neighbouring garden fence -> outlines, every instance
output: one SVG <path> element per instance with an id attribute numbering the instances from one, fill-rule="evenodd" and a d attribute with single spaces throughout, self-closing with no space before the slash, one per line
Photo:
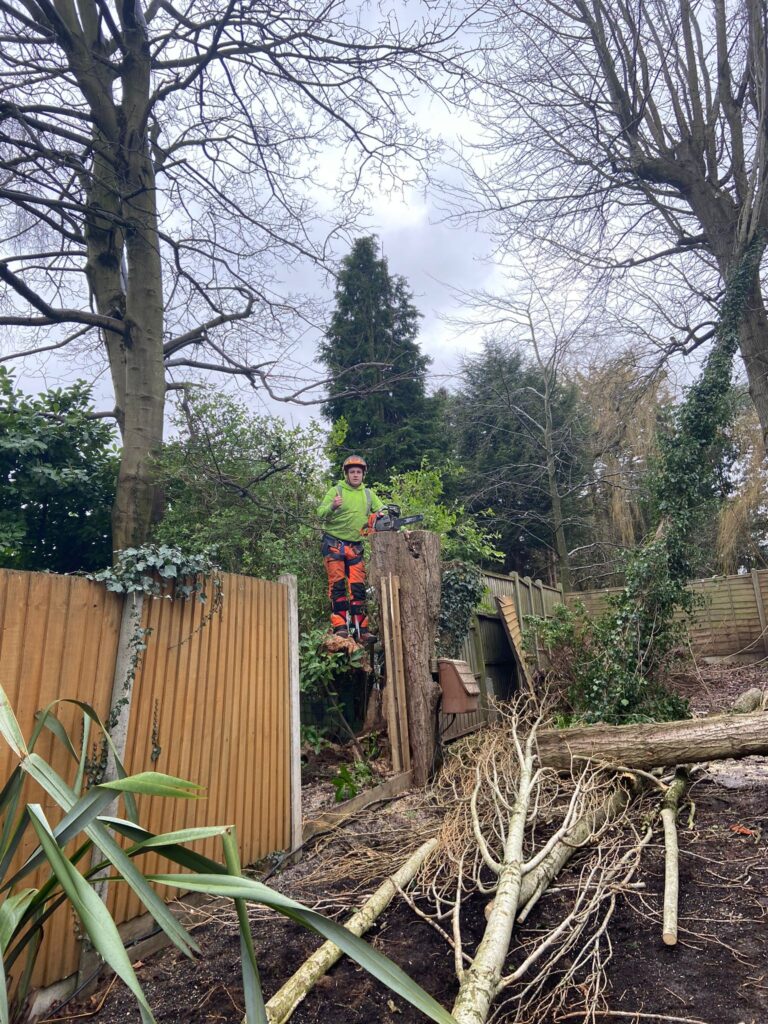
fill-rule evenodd
<path id="1" fill-rule="evenodd" d="M 519 621 L 531 615 L 547 618 L 551 616 L 555 607 L 563 602 L 562 588 L 553 587 L 514 572 L 508 575 L 488 572 L 484 574 L 486 593 L 459 657 L 468 663 L 480 685 L 481 693 L 481 707 L 477 712 L 455 715 L 441 715 L 440 727 L 442 739 L 446 742 L 478 729 L 487 719 L 487 704 L 489 696 L 504 699 L 511 695 L 517 684 L 514 657 L 496 606 L 495 597 L 506 596 L 514 598 Z M 540 663 L 543 652 L 537 649 L 536 658 Z"/>
<path id="2" fill-rule="evenodd" d="M 768 603 L 768 570 L 753 570 L 749 573 L 693 581 L 689 587 L 701 600 L 690 621 L 689 632 L 692 650 L 700 656 L 727 656 L 741 653 L 768 656 L 768 633 L 766 629 L 766 607 Z M 607 597 L 618 590 L 612 589 L 568 593 L 565 601 L 570 605 L 577 601 L 582 602 L 591 616 L 598 614 L 604 608 Z"/>
<path id="3" fill-rule="evenodd" d="M 141 824 L 157 833 L 208 824 L 235 824 L 243 863 L 250 863 L 271 852 L 293 846 L 301 832 L 300 807 L 297 638 L 295 577 L 276 582 L 223 574 L 223 609 L 204 624 L 208 607 L 195 600 L 144 599 L 142 625 L 151 631 L 133 689 L 124 759 L 128 772 L 154 770 L 189 779 L 203 786 L 202 799 L 171 801 L 145 797 L 138 800 Z M 89 703 L 106 720 L 112 697 L 121 620 L 130 598 L 107 592 L 105 586 L 78 577 L 0 570 L 0 681 L 27 737 L 33 731 L 35 713 L 57 698 L 76 698 Z M 49 920 L 33 983 L 44 986 L 77 971 L 80 955 L 79 930 L 71 913 L 64 906 Z M 143 911 L 129 887 L 120 884 L 110 889 L 109 907 L 118 922 L 126 922 Z M 72 761 L 62 745 L 45 732 L 36 749 L 66 779 L 72 778 Z M 7 779 L 16 761 L 5 744 L 0 751 L 0 785 Z M 54 823 L 55 809 L 30 782 L 24 799 L 40 802 Z M 210 839 L 195 846 L 199 851 L 222 860 L 222 851 Z M 66 726 L 75 725 L 75 711 L 64 704 L 59 715 Z M 145 870 L 158 870 L 158 856 L 143 860 Z M 32 852 L 31 842 L 16 854 L 20 864 Z"/>

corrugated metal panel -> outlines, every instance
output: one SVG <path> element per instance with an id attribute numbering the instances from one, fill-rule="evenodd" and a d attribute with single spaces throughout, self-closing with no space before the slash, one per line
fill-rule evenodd
<path id="1" fill-rule="evenodd" d="M 108 713 L 121 610 L 121 598 L 84 579 L 43 574 L 0 570 L 0 682 L 20 723 L 24 736 L 29 737 L 33 729 L 35 712 L 60 697 L 76 697 L 93 705 L 102 717 Z M 33 985 L 47 984 L 75 972 L 79 961 L 79 943 L 76 938 L 73 918 L 67 907 L 61 907 L 46 924 L 45 940 L 40 948 L 33 977 Z M 41 735 L 35 750 L 68 782 L 74 781 L 75 766 L 65 749 L 47 731 Z M 26 782 L 23 799 L 28 802 L 40 802 L 51 823 L 56 825 L 62 814 L 34 783 Z M 0 747 L 0 779 L 4 783 L 17 761 L 4 743 Z M 66 727 L 72 727 L 80 715 L 64 704 L 57 711 Z M 18 852 L 13 867 L 20 866 L 36 845 L 30 837 Z"/>
<path id="2" fill-rule="evenodd" d="M 143 665 L 136 680 L 125 761 L 128 771 L 156 770 L 195 781 L 204 787 L 202 800 L 189 801 L 142 800 L 139 805 L 142 824 L 154 831 L 168 831 L 208 824 L 236 825 L 242 860 L 246 864 L 290 844 L 290 777 L 289 668 L 286 624 L 288 591 L 285 585 L 225 574 L 223 611 L 202 627 L 206 609 L 198 602 L 171 602 L 161 599 L 145 601 L 144 626 L 152 630 Z M 111 904 L 117 921 L 125 921 L 141 912 L 140 904 L 126 886 L 117 887 Z M 223 855 L 220 840 L 212 839 L 198 844 L 199 851 L 219 860 Z M 166 863 L 153 854 L 142 863 L 144 871 L 163 870 Z"/>

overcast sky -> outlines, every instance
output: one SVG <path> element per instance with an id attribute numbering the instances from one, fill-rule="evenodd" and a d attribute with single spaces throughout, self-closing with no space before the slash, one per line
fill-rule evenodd
<path id="1" fill-rule="evenodd" d="M 414 190 L 406 200 L 402 195 L 372 194 L 369 214 L 360 222 L 358 235 L 376 234 L 391 274 L 404 276 L 413 292 L 414 302 L 421 314 L 419 342 L 424 352 L 432 358 L 431 387 L 449 384 L 463 355 L 477 349 L 481 341 L 478 331 L 460 331 L 443 319 L 460 311 L 455 289 L 493 288 L 499 275 L 492 261 L 487 260 L 491 242 L 483 233 L 447 224 L 442 210 L 421 190 Z M 81 377 L 93 382 L 95 406 L 109 410 L 114 402 L 108 369 L 97 353 L 68 353 L 52 353 L 13 364 L 17 382 L 26 392 L 37 392 L 48 387 L 66 385 Z M 247 386 L 220 375 L 211 379 L 221 386 L 233 388 L 256 410 L 273 412 L 293 423 L 304 423 L 320 414 L 317 406 L 299 406 L 271 401 L 262 394 L 254 395 Z M 321 334 L 308 331 L 298 340 L 288 362 L 294 365 L 303 376 L 321 377 L 324 371 L 312 363 Z M 290 288 L 309 291 L 331 303 L 333 292 L 333 280 L 308 267 L 297 275 L 293 267 Z M 440 130 L 448 129 L 455 138 L 457 124 L 425 107 L 426 114 Z M 333 164 L 334 156 L 329 152 L 329 165 Z M 346 254 L 343 249 L 338 252 L 339 259 Z"/>

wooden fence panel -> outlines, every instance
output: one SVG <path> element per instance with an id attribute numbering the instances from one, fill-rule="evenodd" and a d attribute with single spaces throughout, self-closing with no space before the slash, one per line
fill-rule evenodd
<path id="1" fill-rule="evenodd" d="M 93 705 L 102 718 L 108 714 L 122 603 L 121 598 L 81 578 L 5 570 L 0 570 L 0 682 L 7 695 L 25 737 L 29 737 L 35 725 L 34 714 L 59 697 L 76 697 Z M 73 916 L 66 906 L 58 909 L 47 923 L 45 940 L 39 952 L 33 977 L 34 985 L 45 984 L 66 976 L 77 969 L 80 953 Z M 42 734 L 35 749 L 68 782 L 74 781 L 75 763 L 48 731 Z M 36 784 L 27 781 L 23 798 L 29 802 L 40 802 L 50 822 L 55 826 L 63 815 Z M 15 756 L 3 742 L 0 746 L 0 780 L 4 783 L 16 764 Z M 14 858 L 12 870 L 20 866 L 36 846 L 31 833 Z M 72 727 L 80 715 L 64 704 L 57 711 L 66 727 Z"/>
<path id="2" fill-rule="evenodd" d="M 494 573 L 484 573 L 488 593 L 478 612 L 478 633 L 474 627 L 464 644 L 459 656 L 469 664 L 484 691 L 486 679 L 490 680 L 494 695 L 503 699 L 510 697 L 515 677 L 514 658 L 497 611 L 495 597 L 510 597 L 514 599 L 519 618 L 528 615 L 551 617 L 556 606 L 563 603 L 562 589 L 552 587 L 513 572 L 509 575 Z M 451 716 L 440 715 L 441 738 L 445 741 L 454 739 L 480 728 L 487 719 L 485 710 L 481 708 L 476 712 Z M 547 657 L 542 647 L 538 653 L 540 662 Z"/>
<path id="3" fill-rule="evenodd" d="M 208 609 L 196 601 L 145 599 L 142 624 L 151 631 L 134 685 L 124 762 L 129 771 L 156 770 L 190 779 L 204 786 L 201 799 L 188 801 L 139 800 L 142 824 L 156 832 L 208 824 L 235 824 L 244 864 L 291 844 L 291 704 L 287 585 L 225 574 L 223 611 L 203 626 Z M 35 712 L 59 697 L 75 697 L 92 704 L 103 719 L 109 711 L 124 598 L 82 578 L 0 570 L 0 681 L 27 737 L 33 729 Z M 73 917 L 65 906 L 49 920 L 32 983 L 47 985 L 77 971 L 80 954 Z M 70 782 L 74 776 L 74 762 L 47 731 L 36 748 Z M 110 908 L 120 922 L 130 919 L 142 910 L 127 886 L 118 884 L 109 891 Z M 24 799 L 41 802 L 53 825 L 61 816 L 36 787 L 28 783 Z M 0 785 L 12 771 L 16 760 L 4 743 L 0 745 Z M 202 852 L 221 860 L 221 845 L 213 839 L 196 847 Z M 165 869 L 168 864 L 153 854 L 142 861 L 145 870 Z M 67 727 L 75 724 L 77 714 L 64 705 L 59 716 Z M 16 856 L 19 865 L 33 849 L 31 840 Z"/>
<path id="4" fill-rule="evenodd" d="M 689 635 L 693 651 L 699 655 L 724 656 L 740 653 L 768 653 L 768 638 L 765 633 L 764 619 L 768 605 L 768 569 L 757 572 L 693 581 L 690 586 L 692 591 L 703 599 L 701 605 L 695 609 L 689 624 Z M 592 618 L 604 609 L 607 596 L 618 591 L 617 587 L 609 590 L 568 593 L 566 600 L 569 605 L 579 601 L 583 603 Z"/>

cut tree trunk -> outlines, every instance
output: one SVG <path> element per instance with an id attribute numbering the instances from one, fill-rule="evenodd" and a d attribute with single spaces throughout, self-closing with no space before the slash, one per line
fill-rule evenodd
<path id="1" fill-rule="evenodd" d="M 436 747 L 436 712 L 440 690 L 431 677 L 430 662 L 433 656 L 440 607 L 441 577 L 440 544 L 438 535 L 427 531 L 414 531 L 406 533 L 375 532 L 372 536 L 372 553 L 370 561 L 370 578 L 381 600 L 381 578 L 391 573 L 400 580 L 400 609 L 404 666 L 407 695 L 409 732 L 414 785 L 423 786 L 432 774 Z"/>
<path id="2" fill-rule="evenodd" d="M 559 730 L 548 730 L 538 733 L 538 752 L 542 764 L 561 769 L 569 769 L 573 761 L 592 760 L 642 769 L 730 758 L 740 758 L 757 754 L 768 754 L 768 714 L 763 711 L 736 716 L 730 714 L 700 719 L 620 726 L 601 725 Z"/>

